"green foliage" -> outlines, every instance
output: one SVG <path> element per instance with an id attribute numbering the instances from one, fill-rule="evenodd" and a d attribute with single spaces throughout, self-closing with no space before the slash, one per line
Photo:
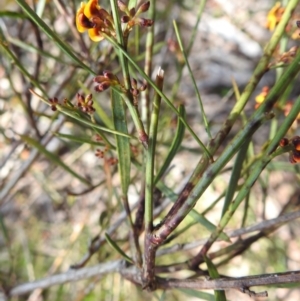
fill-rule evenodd
<path id="1" fill-rule="evenodd" d="M 0 253 L 0 291 L 9 292 L 14 300 L 26 300 L 21 295 L 39 289 L 36 293 L 46 300 L 79 300 L 136 299 L 179 300 L 182 294 L 205 300 L 226 300 L 226 293 L 214 286 L 214 296 L 201 290 L 206 282 L 222 280 L 235 269 L 236 260 L 242 262 L 240 268 L 252 274 L 288 272 L 293 263 L 287 247 L 291 239 L 299 251 L 298 228 L 290 226 L 288 233 L 272 234 L 289 220 L 288 214 L 297 210 L 299 186 L 300 141 L 298 128 L 300 99 L 293 89 L 297 85 L 300 68 L 300 52 L 286 45 L 295 36 L 296 20 L 293 13 L 300 1 L 290 0 L 284 10 L 271 10 L 267 18 L 275 28 L 247 84 L 241 85 L 233 78 L 231 88 L 216 84 L 215 94 L 219 91 L 218 105 L 209 103 L 213 96 L 198 88 L 202 80 L 197 73 L 197 65 L 203 54 L 199 51 L 195 65 L 195 49 L 202 49 L 195 43 L 203 13 L 207 9 L 210 15 L 220 15 L 205 2 L 177 1 L 148 2 L 112 0 L 100 3 L 101 8 L 92 0 L 87 4 L 38 1 L 29 4 L 24 0 L 16 0 L 13 9 L 7 8 L 0 12 L 0 70 L 5 76 L 0 82 L 0 145 L 3 150 L 0 178 Z M 263 77 L 275 69 L 276 79 L 271 88 L 264 88 L 258 96 L 258 89 Z M 18 285 L 24 281 L 37 286 L 19 294 Z M 215 113 L 223 102 L 220 98 L 233 92 L 222 113 Z M 255 295 L 244 282 L 231 288 Z M 292 278 L 276 286 L 293 288 L 298 278 Z M 180 10 L 180 18 L 174 22 L 169 11 L 174 7 Z M 190 31 L 184 25 L 190 13 L 195 17 Z M 268 225 L 272 210 L 277 211 L 276 223 Z M 279 179 L 288 186 L 283 194 L 278 188 Z M 246 229 L 253 224 L 260 226 L 259 230 Z M 173 33 L 174 39 L 166 40 L 169 31 Z M 198 287 L 189 286 L 196 278 Z M 231 277 L 245 276 L 242 272 Z M 240 233 L 229 232 L 232 227 Z"/>

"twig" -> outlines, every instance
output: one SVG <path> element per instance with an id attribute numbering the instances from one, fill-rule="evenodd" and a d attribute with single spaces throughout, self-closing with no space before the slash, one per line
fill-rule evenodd
<path id="1" fill-rule="evenodd" d="M 277 225 L 281 225 L 288 222 L 300 217 L 300 209 L 298 211 L 287 213 L 276 218 L 260 222 L 252 226 L 239 229 L 226 232 L 225 233 L 228 237 L 232 238 L 257 231 L 262 231 Z M 207 240 L 207 237 L 190 243 L 182 244 L 177 244 L 167 248 L 161 249 L 157 251 L 157 256 L 164 256 L 162 255 L 178 252 L 176 251 L 188 250 L 192 249 L 204 244 Z"/>
<path id="2" fill-rule="evenodd" d="M 249 290 L 250 287 L 256 286 L 279 285 L 300 282 L 300 270 L 299 270 L 282 273 L 265 274 L 252 276 L 234 278 L 228 277 L 224 277 L 217 279 L 169 279 L 157 277 L 156 280 L 157 288 L 163 289 L 186 288 L 201 290 L 205 290 L 209 289 L 214 290 L 218 290 L 237 289 L 252 296 L 266 296 L 267 292 L 257 293 Z M 45 289 L 52 286 L 70 282 L 74 282 L 96 276 L 108 274 L 108 273 L 119 272 L 124 278 L 133 282 L 138 285 L 142 285 L 142 279 L 140 270 L 133 266 L 125 268 L 124 261 L 119 260 L 97 265 L 93 267 L 84 268 L 79 270 L 70 270 L 64 273 L 55 275 L 36 281 L 22 284 L 13 288 L 8 294 L 10 297 L 25 294 L 39 288 Z"/>
<path id="3" fill-rule="evenodd" d="M 92 267 L 84 268 L 77 270 L 72 269 L 64 273 L 58 274 L 39 280 L 22 284 L 14 288 L 9 292 L 9 296 L 15 296 L 25 294 L 39 288 L 44 289 L 55 285 L 59 285 L 68 282 L 74 282 L 85 279 L 93 277 L 98 275 L 110 273 L 119 271 L 120 269 L 124 268 L 124 261 L 119 260 L 97 265 Z"/>
<path id="4" fill-rule="evenodd" d="M 79 262 L 73 265 L 72 268 L 77 269 L 81 268 L 86 264 L 93 254 L 97 252 L 104 242 L 106 241 L 104 236 L 101 236 L 101 237 L 94 239 L 89 247 L 88 251 Z M 109 234 L 110 235 L 112 235 L 122 224 L 126 219 L 127 216 L 125 211 L 123 211 L 119 216 L 118 220 L 105 232 Z M 171 201 L 170 199 L 166 199 L 161 205 L 156 207 L 154 211 L 154 217 L 158 216 L 170 203 Z M 138 206 L 139 202 L 138 200 L 131 208 L 131 210 L 133 210 Z"/>

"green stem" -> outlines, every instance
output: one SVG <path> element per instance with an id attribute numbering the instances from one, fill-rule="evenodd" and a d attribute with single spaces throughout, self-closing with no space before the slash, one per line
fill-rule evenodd
<path id="1" fill-rule="evenodd" d="M 251 78 L 244 91 L 231 111 L 227 119 L 224 123 L 221 129 L 215 137 L 215 138 L 211 140 L 208 146 L 208 150 L 211 155 L 214 155 L 218 148 L 223 142 L 237 119 L 240 115 L 253 92 L 262 77 L 268 69 L 268 64 L 272 54 L 274 51 L 284 32 L 286 26 L 291 17 L 293 11 L 298 3 L 296 0 L 291 0 L 286 8 L 281 20 L 273 34 L 268 44 L 265 49 L 263 57 L 260 60 Z M 204 171 L 208 168 L 210 162 L 207 156 L 204 155 L 200 160 L 193 172 L 191 177 L 186 186 L 181 193 L 178 200 L 183 203 L 190 191 L 199 181 L 203 175 Z M 270 99 L 275 95 L 279 98 L 282 93 L 272 92 L 276 94 L 269 93 Z M 293 79 L 285 78 L 284 89 L 286 89 L 286 83 Z M 289 77 L 289 73 L 285 73 Z M 258 109 L 262 109 L 262 105 L 261 107 Z"/>
<path id="2" fill-rule="evenodd" d="M 110 0 L 111 4 L 112 10 L 115 26 L 117 42 L 109 36 L 105 35 L 107 39 L 115 46 L 118 53 L 121 65 L 122 73 L 123 71 L 124 84 L 127 91 L 127 95 L 126 96 L 123 94 L 125 102 L 129 110 L 131 116 L 137 129 L 139 138 L 145 148 L 147 148 L 148 142 L 148 137 L 144 129 L 144 126 L 142 122 L 137 108 L 133 104 L 133 99 L 130 90 L 131 86 L 129 70 L 128 62 L 127 43 L 127 37 L 124 39 L 122 30 L 120 22 L 120 17 L 118 11 L 117 0 Z"/>
<path id="3" fill-rule="evenodd" d="M 145 59 L 145 63 L 144 72 L 151 78 L 152 68 L 153 47 L 154 45 L 154 26 L 151 26 L 148 30 L 146 41 Z M 146 127 L 146 129 L 148 129 L 150 116 L 149 109 L 150 97 L 149 93 L 149 89 L 146 89 L 143 94 L 142 92 L 141 107 L 141 113 L 142 119 Z M 149 19 L 153 20 L 154 22 L 155 18 L 155 12 L 156 0 L 152 0 L 149 8 L 148 15 Z"/>
<path id="4" fill-rule="evenodd" d="M 149 77 L 126 52 L 126 51 L 117 44 L 115 40 L 108 36 L 104 34 L 103 34 L 107 40 L 123 53 L 127 58 L 130 63 L 140 74 L 144 79 L 146 79 L 147 83 L 151 85 L 157 94 L 161 95 L 160 96 L 165 102 L 179 118 L 191 134 L 193 137 L 201 147 L 210 161 L 214 161 L 210 153 L 205 146 L 194 132 L 190 126 L 186 121 L 180 114 L 173 104 L 171 102 L 162 91 L 160 91 L 156 85 Z"/>
<path id="5" fill-rule="evenodd" d="M 288 68 L 275 87 L 272 89 L 264 102 L 253 115 L 245 126 L 235 137 L 232 141 L 225 149 L 217 160 L 206 169 L 201 179 L 197 182 L 195 184 L 190 182 L 186 185 L 186 189 L 181 194 L 178 199 L 165 218 L 162 224 L 152 235 L 156 245 L 161 244 L 166 238 L 178 225 L 195 205 L 199 198 L 214 178 L 240 148 L 246 139 L 250 138 L 263 122 L 269 118 L 267 112 L 269 112 L 274 104 L 287 87 L 289 83 L 297 74 L 300 68 L 300 51 L 294 61 Z M 277 137 L 280 132 L 283 137 L 282 131 L 283 125 L 280 129 L 276 136 Z M 274 148 L 277 145 L 272 144 Z"/>
<path id="6" fill-rule="evenodd" d="M 152 113 L 150 126 L 149 137 L 149 147 L 147 151 L 146 160 L 146 179 L 145 202 L 145 229 L 146 233 L 152 231 L 153 224 L 153 198 L 154 176 L 154 171 L 155 149 L 156 145 L 157 131 L 161 98 L 157 93 L 154 98 Z M 156 80 L 157 85 L 161 90 L 163 86 L 163 71 L 159 70 Z"/>
<path id="7" fill-rule="evenodd" d="M 218 237 L 230 220 L 236 210 L 247 195 L 249 191 L 258 178 L 261 173 L 270 161 L 274 159 L 276 156 L 280 155 L 290 148 L 279 148 L 275 151 L 274 151 L 277 147 L 281 138 L 282 138 L 291 126 L 294 121 L 299 113 L 300 109 L 300 97 L 298 97 L 290 113 L 286 118 L 283 123 L 279 128 L 278 131 L 265 151 L 261 159 L 254 164 L 251 172 L 236 197 L 231 203 L 228 209 L 222 218 L 217 228 L 211 235 L 209 239 L 206 244 L 205 244 L 196 258 L 199 259 L 204 253 L 205 255 L 213 243 Z M 197 260 L 193 263 L 196 264 Z"/>
<path id="8" fill-rule="evenodd" d="M 182 42 L 177 25 L 176 21 L 174 19 L 173 23 L 178 42 L 185 61 L 185 65 L 186 65 L 189 71 L 194 87 L 200 108 L 202 116 L 206 131 L 210 139 L 212 138 L 210 131 L 209 126 L 206 115 L 204 109 L 202 101 L 199 90 L 198 90 L 195 78 L 192 71 L 189 63 L 188 58 L 184 50 Z"/>
<path id="9" fill-rule="evenodd" d="M 228 208 L 233 198 L 236 191 L 242 168 L 243 164 L 244 161 L 246 157 L 249 144 L 251 140 L 249 137 L 244 143 L 241 148 L 237 155 L 232 171 L 231 176 L 226 194 L 224 202 L 224 204 L 222 212 L 222 216 L 224 215 Z"/>
<path id="10" fill-rule="evenodd" d="M 199 9 L 196 22 L 193 28 L 191 36 L 189 42 L 186 52 L 187 58 L 189 55 L 195 40 L 196 36 L 196 35 L 198 32 L 198 27 L 204 10 L 207 0 L 201 0 L 199 5 Z M 186 65 L 182 64 L 181 64 L 178 69 L 178 76 L 173 87 L 171 95 L 172 100 L 176 95 L 180 85 L 184 67 Z"/>

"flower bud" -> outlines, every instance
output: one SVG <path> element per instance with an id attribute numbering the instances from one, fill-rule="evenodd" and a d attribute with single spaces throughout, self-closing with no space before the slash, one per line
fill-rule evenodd
<path id="1" fill-rule="evenodd" d="M 290 153 L 290 157 L 289 160 L 290 158 L 290 163 L 294 164 L 296 163 L 300 163 L 300 152 L 298 151 L 294 151 Z"/>
<path id="2" fill-rule="evenodd" d="M 280 146 L 283 147 L 288 145 L 289 144 L 289 140 L 286 138 L 282 138 L 279 143 Z"/>
<path id="3" fill-rule="evenodd" d="M 87 102 L 93 99 L 91 98 L 93 97 L 92 94 L 88 94 L 85 99 Z"/>
<path id="4" fill-rule="evenodd" d="M 116 81 L 119 82 L 117 76 L 114 75 L 111 71 L 107 70 L 103 71 L 103 74 L 106 81 L 108 80 L 112 81 Z"/>
<path id="5" fill-rule="evenodd" d="M 120 11 L 125 12 L 125 13 L 128 12 L 128 7 L 127 6 L 123 1 L 119 0 L 117 2 L 118 8 L 119 6 Z"/>
<path id="6" fill-rule="evenodd" d="M 130 9 L 129 14 L 131 17 L 134 17 L 136 13 L 136 11 L 134 7 Z"/>
<path id="7" fill-rule="evenodd" d="M 153 24 L 154 23 L 153 20 L 149 19 L 139 18 L 138 21 L 139 25 L 143 27 L 151 27 Z"/>
<path id="8" fill-rule="evenodd" d="M 292 140 L 292 144 L 293 144 L 296 151 L 300 151 L 300 138 L 299 136 L 295 136 Z"/>
<path id="9" fill-rule="evenodd" d="M 97 76 L 92 80 L 97 83 L 102 83 L 102 82 L 107 80 L 107 78 L 105 76 L 99 75 Z"/>
<path id="10" fill-rule="evenodd" d="M 109 88 L 110 87 L 110 83 L 108 82 L 103 82 L 101 83 L 94 88 L 96 92 L 101 92 Z"/>
<path id="11" fill-rule="evenodd" d="M 129 17 L 126 15 L 125 15 L 121 17 L 121 22 L 124 23 L 128 23 L 130 21 L 130 17 Z"/>
<path id="12" fill-rule="evenodd" d="M 141 91 L 145 91 L 147 88 L 147 83 L 145 82 L 146 83 L 142 84 L 139 90 Z"/>
<path id="13" fill-rule="evenodd" d="M 137 80 L 134 78 L 131 79 L 131 84 L 133 88 L 137 88 Z"/>
<path id="14" fill-rule="evenodd" d="M 150 6 L 150 1 L 148 1 L 144 3 L 140 5 L 140 6 L 137 11 L 136 15 L 137 15 L 144 12 L 148 11 L 148 10 Z"/>

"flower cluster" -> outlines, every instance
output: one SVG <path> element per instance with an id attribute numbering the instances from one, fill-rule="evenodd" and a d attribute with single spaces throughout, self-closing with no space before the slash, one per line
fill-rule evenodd
<path id="1" fill-rule="evenodd" d="M 77 30 L 81 33 L 88 31 L 89 36 L 93 41 L 98 42 L 104 39 L 103 33 L 104 33 L 110 36 L 115 36 L 115 29 L 113 19 L 111 15 L 104 9 L 98 4 L 98 0 L 89 0 L 89 3 L 81 3 L 81 6 L 78 10 L 76 16 L 76 22 Z"/>
<path id="2" fill-rule="evenodd" d="M 122 87 L 119 81 L 118 77 L 111 72 L 106 70 L 107 71 L 103 71 L 103 75 L 99 75 L 94 78 L 93 81 L 98 84 L 95 87 L 95 91 L 97 92 L 101 92 L 107 89 L 111 86 L 118 86 L 119 88 L 123 88 Z"/>
<path id="3" fill-rule="evenodd" d="M 141 3 L 137 8 L 133 8 L 129 9 L 128 7 L 123 1 L 119 0 L 118 5 L 119 9 L 126 14 L 121 18 L 121 22 L 127 24 L 127 30 L 129 31 L 133 27 L 136 25 L 139 25 L 143 27 L 149 27 L 153 25 L 153 20 L 139 17 L 140 14 L 145 12 L 149 10 L 150 5 L 150 1 L 144 2 L 146 3 Z"/>
<path id="4" fill-rule="evenodd" d="M 97 157 L 105 160 L 105 162 L 112 166 L 117 164 L 118 163 L 118 159 L 113 157 L 108 157 L 108 158 L 105 156 L 109 149 L 110 148 L 106 147 L 105 148 L 103 151 L 99 149 L 96 150 L 95 155 Z"/>
<path id="5" fill-rule="evenodd" d="M 51 105 L 51 109 L 52 111 L 56 111 L 57 110 L 56 105 L 59 104 L 58 98 L 56 97 L 52 98 L 50 98 L 49 101 Z"/>
<path id="6" fill-rule="evenodd" d="M 282 138 L 279 143 L 281 147 L 284 147 L 290 145 L 292 146 L 292 150 L 290 151 L 289 162 L 293 164 L 300 163 L 300 137 L 298 136 L 296 136 L 289 140 L 286 138 Z"/>
<path id="7" fill-rule="evenodd" d="M 268 68 L 277 67 L 284 65 L 290 64 L 294 59 L 298 51 L 298 47 L 296 46 L 292 46 L 288 51 L 284 52 L 281 54 L 277 54 L 275 60 L 270 63 L 268 67 Z"/>
<path id="8" fill-rule="evenodd" d="M 116 36 L 115 26 L 112 15 L 103 8 L 98 4 L 98 0 L 89 0 L 87 3 L 82 2 L 80 7 L 77 12 L 76 17 L 76 24 L 77 30 L 81 33 L 88 31 L 90 39 L 96 42 L 100 42 L 105 38 L 105 34 L 112 37 Z M 125 13 L 125 15 L 121 17 L 121 22 L 128 24 L 125 30 L 127 35 L 134 25 L 139 25 L 145 27 L 152 26 L 153 22 L 152 20 L 138 17 L 140 14 L 147 11 L 149 9 L 150 3 L 149 1 L 140 5 L 136 10 L 135 8 L 129 9 L 128 6 L 123 2 L 118 0 L 118 6 L 121 11 Z"/>
<path id="9" fill-rule="evenodd" d="M 81 111 L 85 113 L 92 114 L 96 111 L 95 110 L 93 106 L 92 94 L 88 94 L 85 98 L 83 94 L 77 93 L 76 98 L 77 96 L 77 107 L 81 109 Z"/>
<path id="10" fill-rule="evenodd" d="M 294 148 L 291 152 L 290 155 L 290 161 L 292 164 L 299 163 L 300 163 L 300 138 L 299 136 L 295 136 L 292 140 L 292 144 Z"/>
<path id="11" fill-rule="evenodd" d="M 264 102 L 266 98 L 269 93 L 270 89 L 268 86 L 264 86 L 261 91 L 255 98 L 255 103 L 256 101 L 255 108 L 256 109 Z M 275 104 L 275 108 L 281 112 L 283 112 L 284 116 L 287 116 L 290 112 L 293 106 L 293 101 L 289 100 L 282 105 L 283 104 Z M 291 133 L 292 132 L 297 128 L 298 123 L 300 120 L 300 113 L 299 113 L 296 118 L 290 129 Z"/>
<path id="12" fill-rule="evenodd" d="M 131 79 L 131 84 L 130 93 L 132 94 L 133 98 L 133 102 L 137 107 L 138 101 L 138 97 L 140 93 L 141 92 L 146 90 L 147 88 L 147 84 L 145 83 L 140 86 L 138 86 L 138 84 L 137 80 L 134 78 Z"/>

